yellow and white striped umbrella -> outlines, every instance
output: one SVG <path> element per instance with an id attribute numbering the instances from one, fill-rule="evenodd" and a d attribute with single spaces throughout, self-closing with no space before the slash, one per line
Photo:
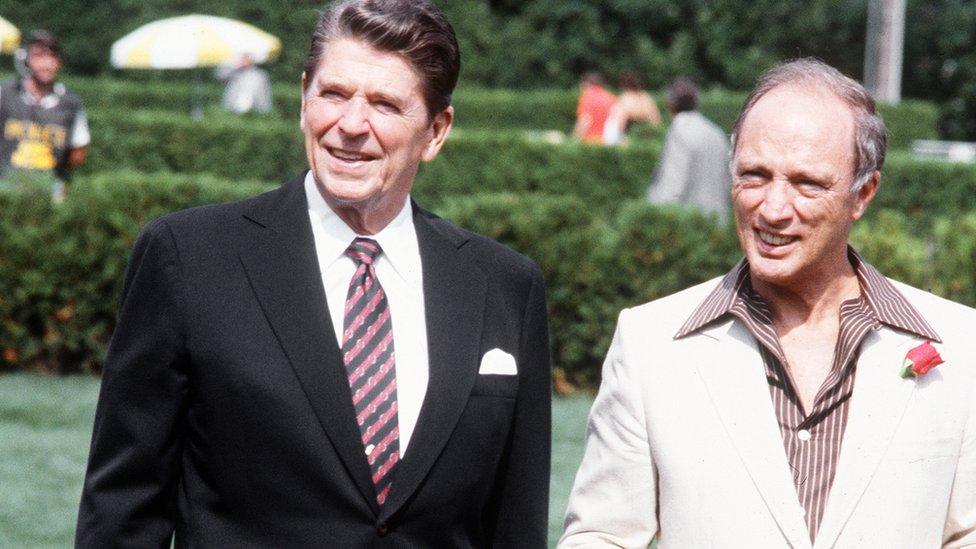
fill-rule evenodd
<path id="1" fill-rule="evenodd" d="M 182 69 L 219 66 L 236 60 L 242 55 L 247 54 L 257 63 L 277 58 L 282 45 L 279 39 L 249 24 L 231 19 L 213 16 L 194 14 L 159 20 L 142 26 L 114 43 L 111 48 L 111 64 L 118 68 Z"/>
<path id="2" fill-rule="evenodd" d="M 5 54 L 13 53 L 19 45 L 21 34 L 17 27 L 8 21 L 0 17 L 0 53 Z"/>

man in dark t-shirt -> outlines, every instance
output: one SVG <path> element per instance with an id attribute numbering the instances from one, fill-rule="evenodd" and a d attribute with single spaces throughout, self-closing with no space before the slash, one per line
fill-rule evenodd
<path id="1" fill-rule="evenodd" d="M 85 160 L 90 134 L 82 101 L 77 95 L 69 92 L 56 79 L 62 64 L 59 42 L 50 32 L 36 30 L 27 40 L 26 76 L 0 84 L 0 168 L 0 174 L 15 170 L 52 173 L 56 179 L 54 197 L 57 202 L 64 198 L 70 170 L 81 165 Z"/>

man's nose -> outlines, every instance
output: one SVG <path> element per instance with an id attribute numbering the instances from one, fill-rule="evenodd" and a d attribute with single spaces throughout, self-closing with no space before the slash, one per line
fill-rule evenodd
<path id="1" fill-rule="evenodd" d="M 766 186 L 766 191 L 759 209 L 759 214 L 765 222 L 771 225 L 780 225 L 788 221 L 793 217 L 794 211 L 793 203 L 794 199 L 794 190 L 792 186 L 789 182 L 778 179 L 775 179 Z"/>
<path id="2" fill-rule="evenodd" d="M 368 132 L 368 107 L 363 99 L 355 97 L 345 103 L 344 108 L 339 119 L 338 124 L 340 131 L 351 136 L 361 135 Z"/>

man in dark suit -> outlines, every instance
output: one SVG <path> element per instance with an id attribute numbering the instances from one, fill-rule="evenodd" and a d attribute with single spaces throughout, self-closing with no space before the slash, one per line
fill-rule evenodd
<path id="1" fill-rule="evenodd" d="M 329 8 L 317 25 L 303 76 L 302 126 L 311 170 L 271 192 L 243 202 L 198 208 L 166 216 L 148 225 L 134 248 L 121 299 L 118 325 L 106 361 L 76 539 L 77 547 L 168 546 L 173 534 L 178 547 L 544 547 L 546 539 L 550 445 L 550 370 L 544 286 L 536 264 L 492 241 L 458 228 L 416 206 L 408 195 L 420 163 L 436 157 L 452 124 L 450 100 L 460 62 L 453 31 L 441 12 L 425 0 L 347 0 Z"/>

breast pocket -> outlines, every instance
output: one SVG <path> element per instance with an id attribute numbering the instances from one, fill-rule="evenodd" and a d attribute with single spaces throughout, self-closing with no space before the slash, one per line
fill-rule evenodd
<path id="1" fill-rule="evenodd" d="M 518 375 L 483 374 L 479 374 L 471 393 L 472 396 L 479 396 L 498 397 L 514 399 L 517 395 L 518 391 Z"/>

